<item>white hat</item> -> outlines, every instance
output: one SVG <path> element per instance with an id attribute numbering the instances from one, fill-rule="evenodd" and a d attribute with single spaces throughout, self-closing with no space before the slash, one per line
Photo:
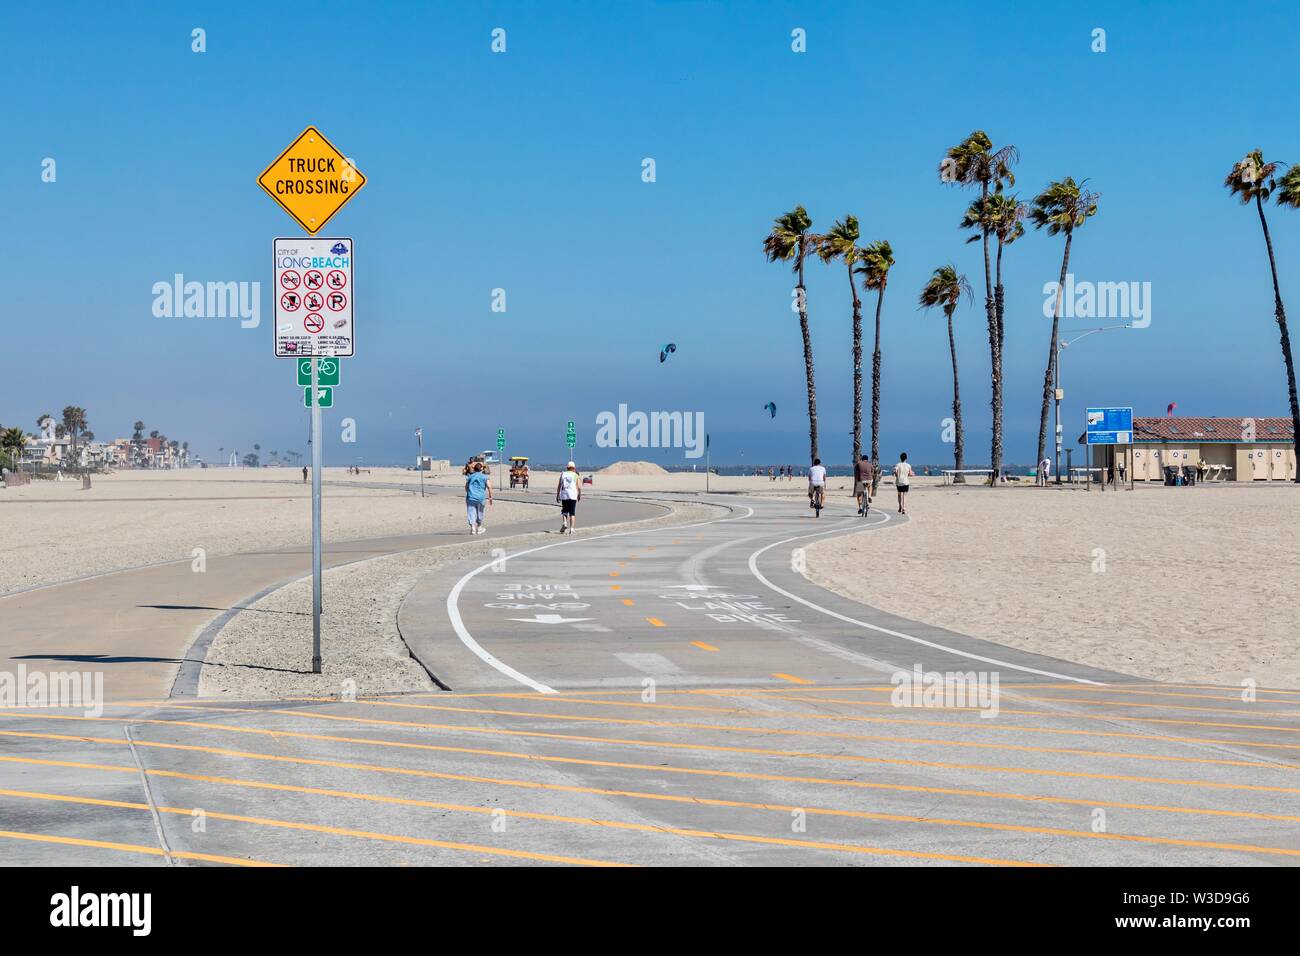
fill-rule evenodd
<path id="1" fill-rule="evenodd" d="M 568 461 L 566 467 L 568 469 L 572 469 L 576 470 L 576 464 L 572 461 Z"/>

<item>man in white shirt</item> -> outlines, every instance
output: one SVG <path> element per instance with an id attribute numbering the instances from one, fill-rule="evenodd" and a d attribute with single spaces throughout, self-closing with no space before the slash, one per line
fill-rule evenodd
<path id="1" fill-rule="evenodd" d="M 825 490 L 826 468 L 820 463 L 820 458 L 815 458 L 808 474 L 808 494 L 810 502 L 810 507 L 813 507 L 813 497 L 816 489 L 820 489 L 823 506 L 825 501 Z"/>
<path id="2" fill-rule="evenodd" d="M 1039 463 L 1037 471 L 1037 485 L 1046 486 L 1049 482 L 1051 467 L 1051 460 L 1045 456 Z"/>
<path id="3" fill-rule="evenodd" d="M 906 514 L 905 505 L 907 492 L 909 491 L 911 478 L 914 474 L 912 467 L 907 461 L 907 453 L 900 453 L 900 459 L 893 469 L 898 499 L 898 514 Z"/>
<path id="4" fill-rule="evenodd" d="M 562 511 L 562 523 L 560 533 L 572 533 L 576 522 L 576 506 L 581 497 L 581 479 L 576 470 L 576 466 L 573 461 L 569 461 L 557 484 L 556 499 L 561 505 Z"/>

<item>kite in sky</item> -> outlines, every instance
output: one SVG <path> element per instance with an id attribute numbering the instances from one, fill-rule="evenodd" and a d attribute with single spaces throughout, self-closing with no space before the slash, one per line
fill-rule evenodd
<path id="1" fill-rule="evenodd" d="M 770 412 L 770 418 L 774 419 L 777 410 L 775 402 L 769 402 L 763 407 Z"/>
<path id="2" fill-rule="evenodd" d="M 659 356 L 659 360 L 661 364 L 665 362 L 669 354 L 675 353 L 677 347 L 675 343 L 668 343 L 662 347 Z"/>

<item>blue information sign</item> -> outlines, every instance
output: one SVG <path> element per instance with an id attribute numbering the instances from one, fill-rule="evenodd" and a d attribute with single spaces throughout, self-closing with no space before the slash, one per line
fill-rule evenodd
<path id="1" fill-rule="evenodd" d="M 1132 443 L 1133 419 L 1131 407 L 1118 407 L 1114 408 L 1086 408 L 1086 444 L 1091 445 L 1127 445 Z"/>

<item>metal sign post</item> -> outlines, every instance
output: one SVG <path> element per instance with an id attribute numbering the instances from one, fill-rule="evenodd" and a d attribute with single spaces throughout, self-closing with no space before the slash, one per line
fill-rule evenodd
<path id="1" fill-rule="evenodd" d="M 422 450 L 422 427 L 416 427 L 416 433 L 419 451 L 417 459 L 417 469 L 420 475 L 420 486 L 421 498 L 425 497 L 424 478 L 424 466 Z"/>
<path id="2" fill-rule="evenodd" d="M 498 491 L 503 490 L 503 486 L 505 462 L 504 450 L 506 444 L 504 428 L 498 428 L 497 433 L 498 465 L 499 463 L 498 484 Z"/>
<path id="3" fill-rule="evenodd" d="M 313 401 L 311 407 L 312 459 L 311 473 L 312 479 L 312 573 L 313 587 L 312 620 L 313 645 L 312 658 L 312 672 L 318 674 L 322 671 L 321 644 L 322 570 L 321 494 L 322 442 L 321 405 L 320 401 Z M 316 394 L 319 378 L 319 359 L 313 356 L 311 363 L 312 393 Z"/>
<path id="4" fill-rule="evenodd" d="M 350 238 L 276 238 L 274 245 L 274 355 L 298 361 L 298 383 L 307 387 L 303 397 L 311 413 L 312 545 L 312 673 L 321 674 L 322 546 L 321 496 L 323 457 L 321 408 L 333 406 L 333 386 L 338 385 L 339 358 L 354 355 L 354 319 L 353 246 Z M 349 159 L 311 125 L 258 177 L 258 183 L 311 237 L 316 237 L 333 215 L 365 185 L 366 179 Z"/>

